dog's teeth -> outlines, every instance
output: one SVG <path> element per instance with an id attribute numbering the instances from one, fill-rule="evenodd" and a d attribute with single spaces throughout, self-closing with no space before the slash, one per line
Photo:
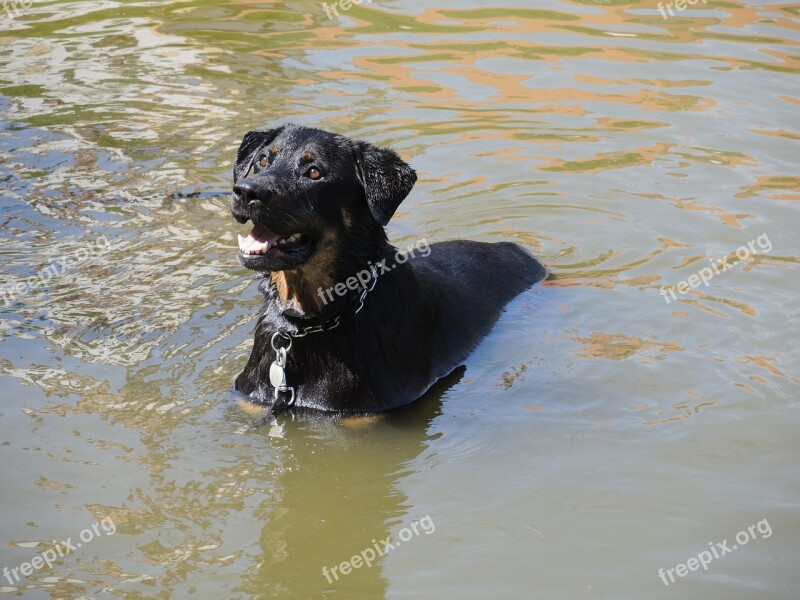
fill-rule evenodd
<path id="1" fill-rule="evenodd" d="M 262 253 L 267 253 L 269 249 L 269 241 L 264 241 L 259 251 L 257 252 Z"/>
<path id="2" fill-rule="evenodd" d="M 291 244 L 300 240 L 303 235 L 299 233 L 295 233 L 287 238 L 280 239 L 277 243 L 278 246 L 285 246 Z"/>

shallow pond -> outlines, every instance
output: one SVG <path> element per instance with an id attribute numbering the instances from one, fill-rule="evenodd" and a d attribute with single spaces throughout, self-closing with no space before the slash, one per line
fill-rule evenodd
<path id="1" fill-rule="evenodd" d="M 798 291 L 799 235 L 798 4 L 702 0 L 681 9 L 651 0 L 549 0 L 512 5 L 473 0 L 328 1 L 6 1 L 0 16 L 0 311 L 0 469 L 0 591 L 32 598 L 656 598 L 800 598 Z M 290 120 L 393 146 L 418 170 L 419 182 L 387 229 L 395 245 L 459 238 L 517 241 L 534 251 L 553 271 L 549 281 L 514 300 L 493 332 L 462 367 L 419 402 L 373 423 L 308 422 L 286 416 L 263 428 L 229 396 L 231 381 L 246 362 L 259 298 L 254 277 L 235 260 L 237 226 L 226 209 L 233 155 L 244 131 Z M 50 264 L 59 272 L 32 290 L 23 284 Z"/>

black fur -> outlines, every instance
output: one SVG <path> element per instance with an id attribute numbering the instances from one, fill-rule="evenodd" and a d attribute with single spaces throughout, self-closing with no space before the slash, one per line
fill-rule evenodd
<path id="1" fill-rule="evenodd" d="M 365 190 L 367 203 L 374 218 L 381 226 L 385 226 L 390 220 L 399 205 L 411 190 L 417 179 L 415 171 L 394 152 L 387 148 L 379 149 L 366 142 L 358 142 L 356 149 L 355 157 L 358 177 Z"/>
<path id="2" fill-rule="evenodd" d="M 258 149 L 274 139 L 276 135 L 282 131 L 283 127 L 278 128 L 265 131 L 249 131 L 244 137 L 237 152 L 233 173 L 234 181 L 234 185 L 241 178 L 245 176 L 247 171 L 251 165 L 253 155 Z"/>
<path id="3" fill-rule="evenodd" d="M 380 412 L 409 403 L 458 366 L 489 331 L 509 300 L 546 276 L 546 270 L 532 255 L 513 243 L 443 242 L 417 249 L 413 258 L 402 264 L 396 264 L 396 249 L 388 243 L 383 227 L 416 182 L 416 173 L 392 151 L 315 129 L 289 125 L 265 132 L 250 132 L 244 137 L 235 166 L 232 211 L 237 220 L 249 219 L 285 236 L 300 231 L 309 238 L 308 255 L 239 256 L 245 265 L 265 273 L 261 288 L 266 300 L 256 328 L 254 349 L 244 370 L 236 380 L 236 388 L 256 402 L 271 404 L 274 390 L 269 381 L 269 368 L 276 355 L 269 344 L 274 332 L 297 332 L 312 324 L 331 324 L 331 319 L 340 314 L 339 327 L 293 340 L 286 369 L 287 383 L 295 388 L 295 407 L 338 413 L 361 414 Z M 317 281 L 340 283 L 384 259 L 390 269 L 380 275 L 357 315 L 359 289 L 350 291 L 326 304 L 314 306 Z M 270 275 L 279 272 L 292 280 L 291 302 L 284 304 Z M 280 148 L 266 168 L 250 175 L 250 165 L 269 148 Z M 306 157 L 311 154 L 324 176 L 317 181 L 308 181 Z"/>

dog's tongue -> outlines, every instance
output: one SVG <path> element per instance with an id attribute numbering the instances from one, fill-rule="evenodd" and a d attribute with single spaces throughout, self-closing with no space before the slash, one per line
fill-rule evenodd
<path id="1" fill-rule="evenodd" d="M 239 236 L 239 248 L 244 252 L 256 252 L 265 251 L 270 248 L 280 239 L 279 235 L 274 233 L 268 229 L 257 224 L 246 237 Z M 269 244 L 265 249 L 264 245 L 265 243 Z"/>

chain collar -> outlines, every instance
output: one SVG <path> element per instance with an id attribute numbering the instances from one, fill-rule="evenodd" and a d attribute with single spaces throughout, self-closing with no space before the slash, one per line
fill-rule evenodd
<path id="1" fill-rule="evenodd" d="M 340 314 L 322 324 L 306 327 L 296 332 L 279 331 L 274 333 L 271 339 L 271 345 L 276 354 L 276 359 L 271 366 L 270 373 L 271 382 L 275 389 L 273 406 L 270 410 L 271 415 L 275 415 L 290 407 L 295 402 L 295 388 L 286 384 L 285 370 L 288 354 L 291 349 L 294 339 L 306 337 L 311 334 L 333 330 L 341 324 L 342 315 Z M 354 315 L 356 315 L 363 309 L 365 300 L 368 294 L 374 289 L 377 282 L 377 271 L 375 265 L 371 266 L 372 280 L 370 287 L 363 286 Z M 279 343 L 281 339 L 288 343 L 284 346 Z M 282 397 L 283 393 L 287 396 L 286 400 Z M 273 372 L 275 377 L 272 381 Z"/>
<path id="2" fill-rule="evenodd" d="M 289 341 L 289 347 L 291 347 L 291 340 L 295 338 L 302 338 L 308 335 L 332 330 L 341 324 L 342 313 L 323 323 L 318 325 L 310 326 L 301 329 L 297 332 L 278 332 L 273 335 L 272 340 L 273 349 L 277 351 L 275 341 L 277 336 Z M 377 271 L 375 266 L 371 266 L 372 280 L 370 287 L 363 287 L 358 300 L 358 304 L 353 315 L 357 315 L 363 308 L 366 297 L 375 287 L 377 282 Z"/>

